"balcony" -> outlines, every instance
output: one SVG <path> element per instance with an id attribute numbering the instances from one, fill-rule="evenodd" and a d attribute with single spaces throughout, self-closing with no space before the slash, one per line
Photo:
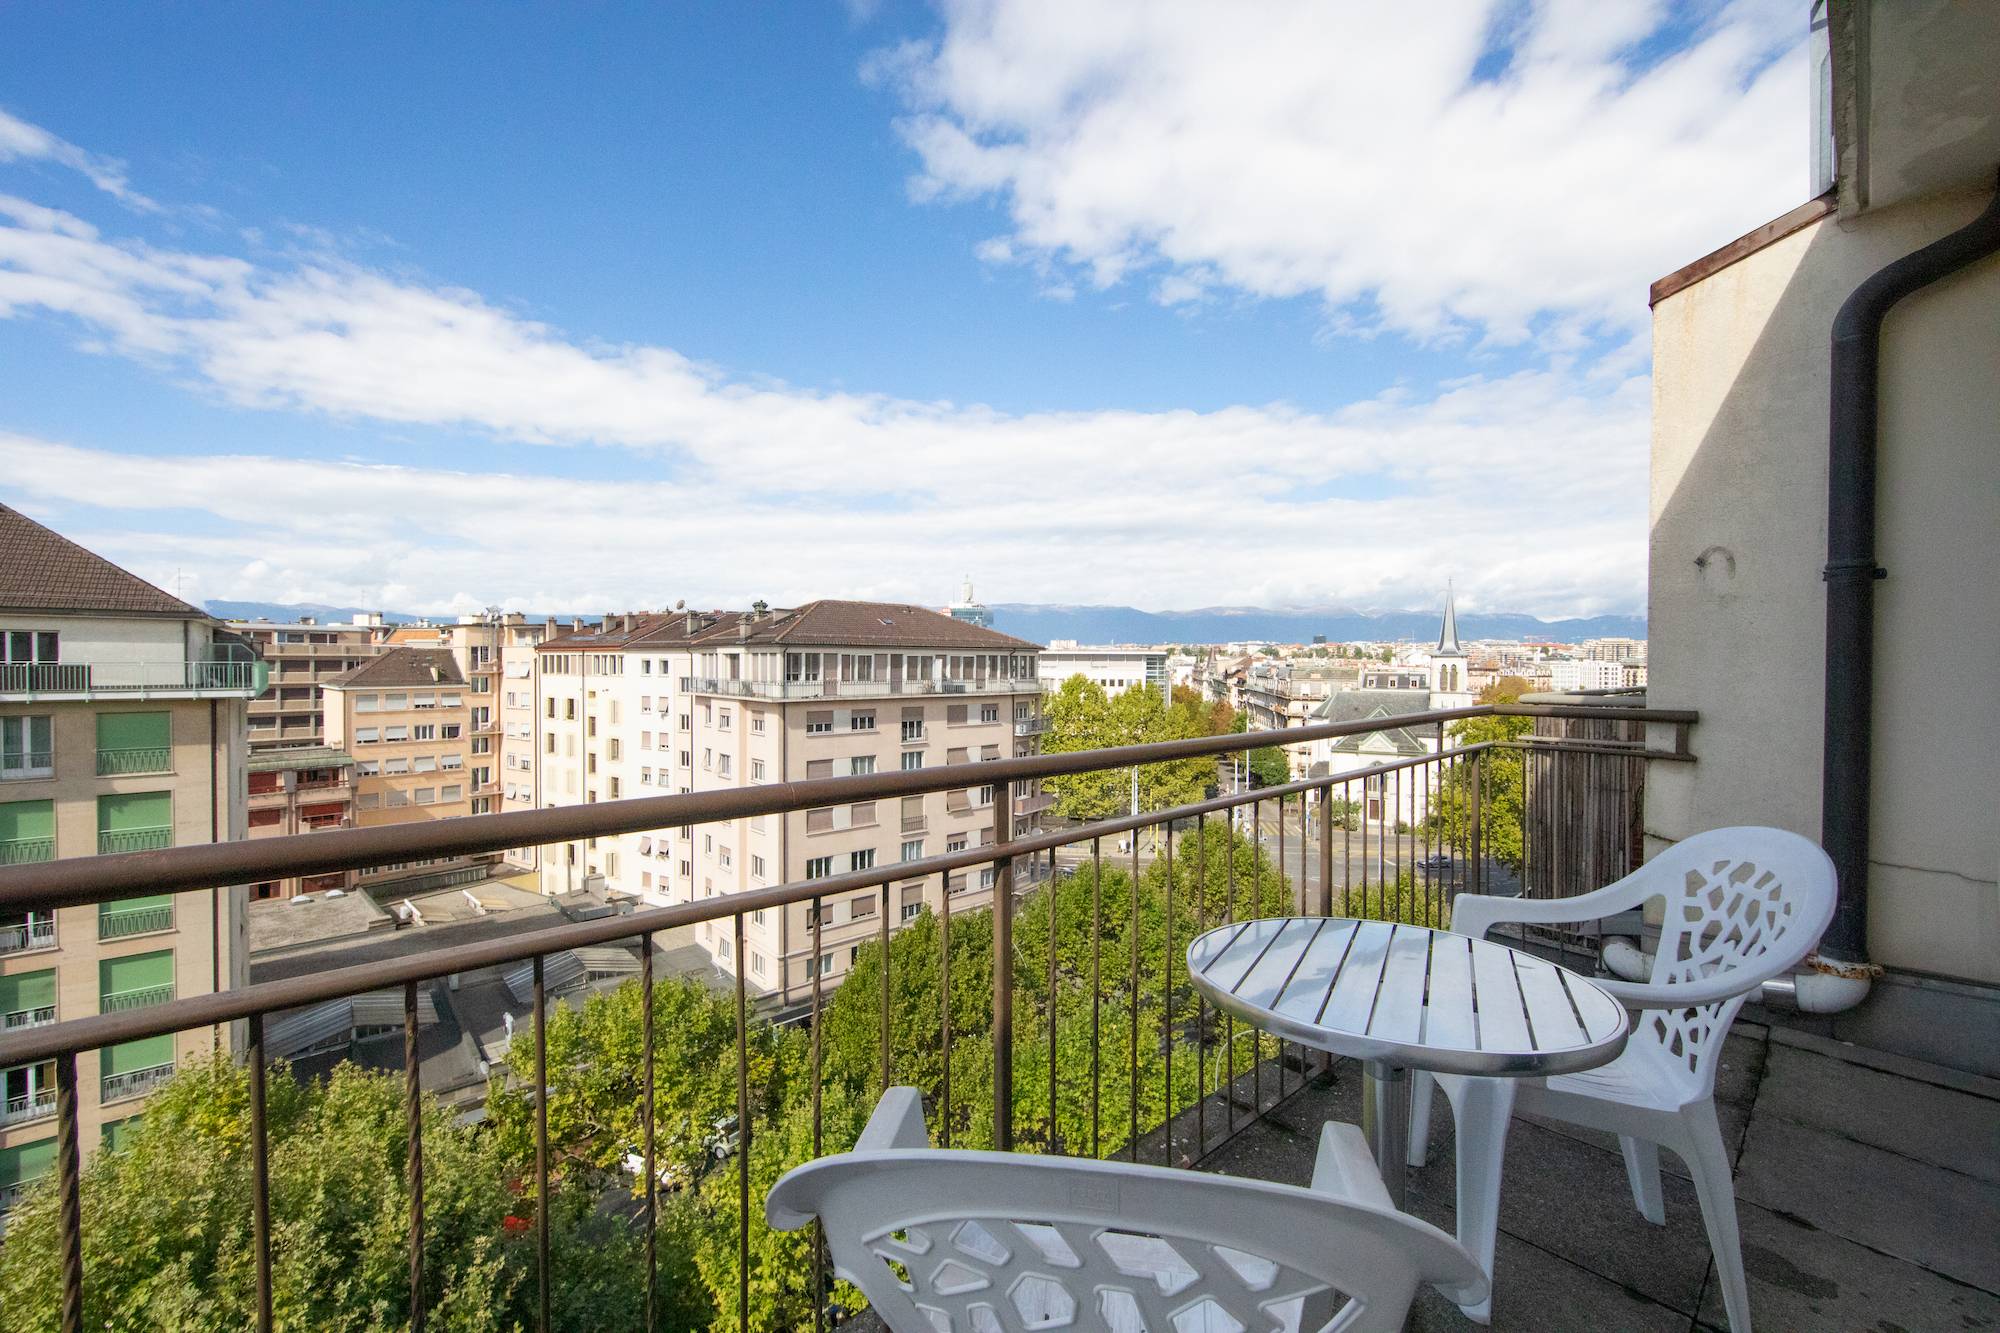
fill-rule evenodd
<path id="1" fill-rule="evenodd" d="M 32 917 L 0 926 L 0 957 L 9 954 L 55 948 L 58 942 L 56 925 L 52 916 Z"/>
<path id="2" fill-rule="evenodd" d="M 51 663 L 0 663 L 0 702 L 88 700 L 96 698 L 139 699 L 162 698 L 254 698 L 264 692 L 269 680 L 268 666 L 261 661 L 179 661 L 149 662 Z"/>
<path id="3" fill-rule="evenodd" d="M 163 826 L 119 830 L 99 830 L 97 854 L 102 855 L 163 849 L 172 845 L 172 828 Z"/>
<path id="4" fill-rule="evenodd" d="M 36 1088 L 28 1092 L 7 1096 L 0 1106 L 0 1126 L 11 1126 L 28 1123 L 54 1115 L 56 1100 L 54 1088 Z"/>
<path id="5" fill-rule="evenodd" d="M 857 699 L 938 696 L 1035 694 L 1040 689 L 1033 678 L 1019 680 L 1000 678 L 967 681 L 903 680 L 857 681 L 757 681 L 707 677 L 682 677 L 679 684 L 683 693 L 785 701 Z"/>
<path id="6" fill-rule="evenodd" d="M 1047 729 L 1046 718 L 1036 718 L 1027 720 L 1018 720 L 1013 723 L 1013 733 L 1015 737 L 1020 738 L 1036 736 L 1044 734 Z"/>
<path id="7" fill-rule="evenodd" d="M 104 1076 L 100 1081 L 100 1102 L 106 1104 L 142 1097 L 155 1089 L 172 1076 L 176 1067 L 171 1061 L 159 1065 L 118 1074 Z"/>
<path id="8" fill-rule="evenodd" d="M 174 988 L 171 983 L 103 994 L 100 998 L 100 1013 L 112 1014 L 164 1004 L 172 1000 Z"/>
<path id="9" fill-rule="evenodd" d="M 0 841 L 0 866 L 45 862 L 54 859 L 54 838 L 18 838 Z"/>
<path id="10" fill-rule="evenodd" d="M 552 1240 L 551 1285 L 602 1277 L 562 1271 L 590 1254 L 554 1235 L 572 1215 L 615 1216 L 666 1247 L 661 1210 L 692 1204 L 711 1225 L 686 1244 L 715 1244 L 718 1272 L 742 1245 L 759 1267 L 714 1287 L 715 1309 L 744 1327 L 809 1327 L 834 1288 L 812 1247 L 766 1248 L 761 1197 L 770 1144 L 786 1144 L 788 1164 L 812 1153 L 825 1066 L 801 1054 L 782 1104 L 764 1071 L 832 1022 L 859 1054 L 865 1098 L 878 1083 L 923 1081 L 932 1132 L 958 1146 L 1093 1154 L 1303 1183 L 1320 1121 L 1359 1118 L 1357 1067 L 1224 1023 L 1176 977 L 1172 962 L 1195 930 L 1246 916 L 1286 913 L 1441 917 L 1458 891 L 1518 891 L 1556 898 L 1630 868 L 1641 853 L 1626 839 L 1648 765 L 1689 763 L 1685 749 L 1646 750 L 1636 738 L 1525 737 L 1484 743 L 876 868 L 454 944 L 442 935 L 422 950 L 132 1011 L 106 997 L 103 1014 L 0 1036 L 0 1066 L 64 1060 L 110 1045 L 255 1018 L 253 1041 L 272 1012 L 431 983 L 671 932 L 747 935 L 753 912 L 813 907 L 867 893 L 883 916 L 843 939 L 831 975 L 805 976 L 828 942 L 808 934 L 771 982 L 732 975 L 734 994 L 714 998 L 715 1065 L 736 1070 L 734 1136 L 668 1199 L 634 1194 L 633 1181 L 656 1178 L 657 1157 L 627 1178 L 593 1176 L 551 1123 L 502 1200 L 531 1305 L 538 1292 L 534 1246 Z M 1991 1145 L 2000 1129 L 2000 1094 L 1987 1082 L 1826 1040 L 1760 1012 L 1730 1037 L 1717 1094 L 1731 1153 L 1759 1328 L 1949 1327 L 2000 1316 L 1987 1219 L 2000 1214 Z M 1649 1225 L 1631 1207 L 1616 1143 L 1522 1119 L 1511 1128 L 1495 1329 L 1720 1327 L 1712 1264 L 1691 1185 L 1668 1165 L 1666 1226 Z M 964 773 L 918 770 L 628 802 L 563 807 L 346 834 L 179 848 L 137 867 L 82 860 L 0 876 L 0 905 L 19 910 L 34 892 L 74 902 L 295 877 L 347 855 L 350 870 L 427 856 L 464 855 L 949 791 Z M 642 1045 L 574 1067 L 547 1060 L 548 997 L 531 991 L 516 1006 L 511 1062 L 494 1065 L 499 1084 L 530 1103 L 541 1086 L 570 1099 L 603 1080 L 632 1128 L 635 1159 L 666 1151 L 673 1130 L 662 1117 L 653 1142 L 637 1115 Z M 925 1002 L 899 1010 L 888 967 L 847 988 L 849 947 L 872 949 L 885 926 L 893 947 L 946 940 L 950 968 L 917 968 Z M 1003 810 L 1014 783 L 1189 755 L 1145 748 L 995 761 Z M 1453 1225 L 1452 1118 L 1435 1115 L 1430 1163 L 1410 1177 L 1409 1210 L 1448 1229 Z M 1138 936 L 1080 889 L 1131 869 L 1182 892 L 1150 901 Z M 1518 766 L 1531 784 L 1511 830 L 1525 866 L 1494 851 L 1500 807 L 1477 803 L 1497 765 Z M 1367 733 L 1359 722 L 1202 741 L 1201 756 Z M 251 1217 L 244 1269 L 271 1272 L 275 1217 L 251 1206 L 247 1166 L 230 1218 Z M 1538 791 L 1566 800 L 1589 790 L 1604 826 L 1545 829 Z M 60 1221 L 76 1237 L 111 1200 L 72 1177 L 35 1186 L 79 1201 Z M 935 934 L 895 937 L 899 887 L 920 880 Z M 1596 967 L 1595 949 L 1557 934 L 1520 942 L 1580 971 Z M 164 1063 L 101 1087 L 104 1101 L 152 1090 L 172 1072 Z M 1427 1329 L 1469 1327 L 1449 1304 L 1426 1292 L 1412 1324 Z M 397 1196 L 414 1214 L 412 1259 L 450 1240 L 424 1224 L 424 1196 Z M 271 1152 L 264 1120 L 241 1114 L 228 1128 L 259 1161 Z M 1451 790 L 1475 792 L 1472 820 L 1429 819 Z M 89 1267 L 57 1276 L 81 1302 L 107 1299 Z M 1127 941 L 1168 962 L 1129 985 Z M 1691 716 L 1634 710 L 1619 721 L 1684 728 Z M 400 1053 L 399 1079 L 419 1080 L 419 1042 Z M 1013 892 L 950 893 L 986 873 Z M 789 1047 L 762 1026 L 772 1016 L 797 1025 Z M 1012 940 L 1013 966 L 994 966 L 994 939 Z M 961 914 L 988 914 L 976 929 L 945 931 Z M 626 992 L 650 1025 L 653 994 Z M 994 1044 L 990 1030 L 1004 1016 L 1014 1040 Z M 1448 721 L 1449 717 L 1394 718 L 1398 728 Z M 659 1059 L 658 1079 L 693 1078 Z M 1059 955 L 1080 966 L 1045 975 Z"/>
<path id="11" fill-rule="evenodd" d="M 45 750 L 31 750 L 20 753 L 14 766 L 0 768 L 0 780 L 30 780 L 51 778 L 54 774 L 53 753 Z"/>
<path id="12" fill-rule="evenodd" d="M 104 910 L 100 912 L 98 930 L 100 940 L 114 940 L 169 930 L 174 927 L 175 911 L 172 902 L 163 904 L 129 908 Z"/>
<path id="13" fill-rule="evenodd" d="M 99 776 L 120 776 L 169 772 L 172 767 L 172 750 L 170 746 L 144 746 L 138 747 L 102 748 L 96 752 L 96 771 Z"/>
<path id="14" fill-rule="evenodd" d="M 0 1016 L 0 1029 L 9 1030 L 37 1028 L 55 1023 L 56 1011 L 54 1004 L 9 1012 Z"/>

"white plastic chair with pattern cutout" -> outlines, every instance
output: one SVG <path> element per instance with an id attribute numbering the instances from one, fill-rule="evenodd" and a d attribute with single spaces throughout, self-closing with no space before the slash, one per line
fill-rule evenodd
<path id="1" fill-rule="evenodd" d="M 1330 1123 L 1324 1127 L 1311 1185 L 1305 1188 L 1160 1167 L 1052 1156 L 930 1148 L 917 1089 L 902 1087 L 886 1091 L 853 1151 L 804 1163 L 777 1180 L 765 1203 L 771 1225 L 789 1231 L 820 1217 L 836 1271 L 860 1288 L 892 1333 L 1009 1333 L 1061 1329 L 1122 1333 L 1367 1333 L 1400 1329 L 1419 1284 L 1436 1283 L 1457 1301 L 1483 1300 L 1486 1280 L 1477 1263 L 1452 1237 L 1393 1208 L 1358 1128 Z"/>
<path id="2" fill-rule="evenodd" d="M 1658 1148 L 1664 1145 L 1687 1162 L 1700 1204 L 1730 1325 L 1736 1333 L 1751 1331 L 1729 1158 L 1712 1099 L 1723 1040 L 1743 1001 L 1765 981 L 1793 970 L 1815 946 L 1833 916 L 1837 896 L 1834 866 L 1819 846 L 1793 833 L 1765 827 L 1730 827 L 1689 836 L 1615 884 L 1579 897 L 1534 900 L 1463 895 L 1452 904 L 1452 931 L 1481 938 L 1496 923 L 1556 924 L 1592 921 L 1664 900 L 1658 948 L 1648 982 L 1595 978 L 1594 983 L 1641 1013 L 1624 1052 L 1599 1069 L 1544 1078 L 1484 1078 L 1423 1074 L 1413 1080 L 1410 1165 L 1424 1165 L 1433 1079 L 1445 1091 L 1457 1125 L 1457 1219 L 1460 1239 L 1491 1276 L 1505 1143 L 1510 1117 L 1517 1109 L 1618 1135 L 1632 1192 L 1640 1214 L 1655 1225 L 1665 1223 Z M 1484 1324 L 1491 1301 L 1467 1305 L 1464 1313 Z"/>

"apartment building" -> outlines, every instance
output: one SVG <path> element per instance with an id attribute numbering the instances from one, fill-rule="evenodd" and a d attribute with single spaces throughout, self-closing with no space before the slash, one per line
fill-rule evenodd
<path id="1" fill-rule="evenodd" d="M 247 765 L 247 836 L 252 839 L 269 838 L 353 826 L 354 760 L 344 752 L 327 746 L 288 746 L 259 750 L 253 747 Z M 350 888 L 353 872 L 338 870 L 307 876 L 269 880 L 248 885 L 250 899 L 289 898 L 298 893 Z"/>
<path id="2" fill-rule="evenodd" d="M 0 506 L 0 864 L 17 864 L 243 838 L 248 704 L 266 685 L 266 671 L 247 646 L 205 614 L 5 506 Z M 247 972 L 244 889 L 218 888 L 202 892 L 145 896 L 108 904 L 0 916 L 0 1023 L 12 1028 L 146 1006 L 241 984 Z M 139 1113 L 145 1097 L 183 1058 L 209 1049 L 210 1035 L 203 1031 L 125 1043 L 79 1057 L 79 1131 L 85 1152 L 116 1137 Z M 53 1064 L 0 1069 L 0 1215 L 26 1183 L 54 1166 Z"/>
<path id="3" fill-rule="evenodd" d="M 352 815 L 356 826 L 365 827 L 465 816 L 476 812 L 481 768 L 490 770 L 492 703 L 483 704 L 474 704 L 457 657 L 448 648 L 397 646 L 324 683 L 328 745 L 354 758 Z M 484 876 L 498 858 L 483 856 L 398 863 L 358 871 L 357 886 L 390 895 Z M 486 741 L 487 750 L 473 763 L 477 740 Z"/>
<path id="4" fill-rule="evenodd" d="M 573 805 L 644 795 L 684 794 L 695 789 L 695 710 L 683 686 L 695 673 L 695 645 L 707 636 L 729 633 L 744 613 L 683 611 L 605 616 L 595 627 L 574 627 L 542 642 L 534 656 L 533 772 L 505 772 L 505 780 L 545 806 Z M 557 844 L 543 849 L 538 879 L 545 894 L 589 888 L 663 904 L 690 901 L 694 870 L 690 831 L 678 828 Z"/>
<path id="5" fill-rule="evenodd" d="M 826 600 L 779 612 L 759 607 L 691 636 L 692 676 L 677 682 L 674 707 L 687 709 L 688 729 L 672 728 L 674 759 L 686 749 L 694 791 L 946 765 L 967 767 L 965 786 L 895 802 L 856 803 L 696 827 L 688 865 L 695 897 L 707 897 L 991 844 L 997 790 L 976 773 L 979 762 L 1038 752 L 1042 724 L 1037 645 L 923 608 L 896 604 Z M 745 958 L 735 957 L 732 930 L 720 923 L 700 928 L 697 937 L 724 971 L 741 972 L 766 1003 L 781 1007 L 809 997 L 815 976 L 838 983 L 889 912 L 891 928 L 951 893 L 953 910 L 990 905 L 991 869 L 955 873 L 946 887 L 930 876 L 824 903 L 819 952 L 814 952 L 808 903 L 759 913 L 746 925 Z M 1025 833 L 1051 799 L 1031 784 L 1016 786 L 1015 829 Z"/>
<path id="6" fill-rule="evenodd" d="M 358 617 L 354 623 L 321 623 L 306 617 L 295 623 L 229 621 L 229 631 L 249 642 L 269 668 L 271 687 L 248 705 L 249 743 L 254 752 L 325 744 L 325 706 L 320 687 L 326 680 L 350 670 L 387 648 L 386 633 L 378 617 Z"/>
<path id="7" fill-rule="evenodd" d="M 1037 671 L 1041 688 L 1053 691 L 1074 675 L 1082 675 L 1114 694 L 1138 684 L 1166 691 L 1168 678 L 1167 651 L 1163 648 L 1092 645 L 1079 645 L 1074 641 L 1058 640 L 1038 652 Z"/>

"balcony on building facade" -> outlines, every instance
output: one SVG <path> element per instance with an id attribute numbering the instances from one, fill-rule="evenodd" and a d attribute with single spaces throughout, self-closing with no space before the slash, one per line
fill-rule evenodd
<path id="1" fill-rule="evenodd" d="M 142 1097 L 162 1084 L 174 1073 L 175 1066 L 171 1061 L 154 1066 L 115 1074 L 104 1075 L 100 1081 L 100 1103 L 107 1104 Z"/>
<path id="2" fill-rule="evenodd" d="M 159 850 L 172 845 L 172 828 L 165 826 L 148 827 L 118 830 L 99 830 L 97 853 L 103 855 L 139 851 Z"/>
<path id="3" fill-rule="evenodd" d="M 56 924 L 52 915 L 30 913 L 19 919 L 0 925 L 0 955 L 19 953 L 54 948 L 58 942 Z"/>
<path id="4" fill-rule="evenodd" d="M 269 680 L 268 666 L 261 661 L 180 661 L 115 662 L 0 663 L 0 702 L 53 702 L 97 699 L 212 698 L 252 699 L 263 692 Z"/>
<path id="5" fill-rule="evenodd" d="M 1045 718 L 1038 717 L 1033 719 L 1015 721 L 1013 725 L 1013 734 L 1018 738 L 1030 737 L 1044 734 L 1047 729 L 1047 722 Z"/>
<path id="6" fill-rule="evenodd" d="M 175 915 L 173 903 L 170 899 L 163 903 L 122 908 L 106 907 L 100 911 L 98 931 L 100 940 L 110 940 L 170 930 L 174 927 Z"/>
<path id="7" fill-rule="evenodd" d="M 170 746 L 138 746 L 129 747 L 99 748 L 96 753 L 96 771 L 99 776 L 124 776 L 163 773 L 172 770 L 172 750 Z"/>
<path id="8" fill-rule="evenodd" d="M 55 1090 L 51 1087 L 36 1087 L 25 1093 L 8 1095 L 0 1106 L 0 1126 L 10 1126 L 28 1123 L 54 1115 L 56 1101 Z"/>
<path id="9" fill-rule="evenodd" d="M 50 837 L 30 837 L 0 840 L 0 865 L 10 865 L 43 862 L 54 859 L 54 839 Z"/>
<path id="10" fill-rule="evenodd" d="M 681 677 L 680 685 L 682 693 L 780 701 L 799 701 L 970 695 L 1006 695 L 1039 693 L 1040 686 L 1034 678 L 986 677 L 968 680 L 899 679 L 848 681 L 806 680 L 784 681 L 749 680 L 711 677 Z"/>
<path id="11" fill-rule="evenodd" d="M 9 1030 L 35 1028 L 53 1024 L 56 1017 L 56 1007 L 52 1005 L 44 1005 L 21 1010 L 12 1011 L 0 1016 L 0 1029 Z"/>
<path id="12" fill-rule="evenodd" d="M 174 988 L 171 983 L 106 993 L 100 997 L 100 1012 L 108 1014 L 149 1007 L 172 1001 Z"/>

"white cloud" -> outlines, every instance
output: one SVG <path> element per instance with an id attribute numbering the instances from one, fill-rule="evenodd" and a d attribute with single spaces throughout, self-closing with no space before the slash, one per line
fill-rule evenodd
<path id="1" fill-rule="evenodd" d="M 1367 6 L 1197 0 L 952 0 L 936 42 L 906 44 L 871 61 L 867 74 L 900 90 L 909 110 L 900 130 L 923 164 L 910 189 L 918 201 L 999 197 L 1013 228 L 979 249 L 988 262 L 1057 262 L 1102 287 L 1150 272 L 1158 300 L 1175 303 L 1221 284 L 1257 297 L 1315 296 L 1350 319 L 1428 338 L 1468 335 L 1514 343 L 1546 315 L 1620 336 L 1644 326 L 1648 282 L 1804 200 L 1805 8 L 1798 0 L 1733 0 L 1697 6 L 1653 0 L 1540 0 L 1525 13 L 1507 0 Z M 1632 52 L 1667 24 L 1703 21 L 1696 41 L 1643 70 Z M 1496 47 L 1510 54 L 1497 77 L 1475 81 L 1475 65 Z"/>
<path id="2" fill-rule="evenodd" d="M 153 201 L 130 187 L 123 163 L 88 152 L 39 127 L 0 110 L 0 162 L 23 160 L 47 161 L 79 172 L 99 189 L 138 211 L 153 212 L 159 208 Z"/>

